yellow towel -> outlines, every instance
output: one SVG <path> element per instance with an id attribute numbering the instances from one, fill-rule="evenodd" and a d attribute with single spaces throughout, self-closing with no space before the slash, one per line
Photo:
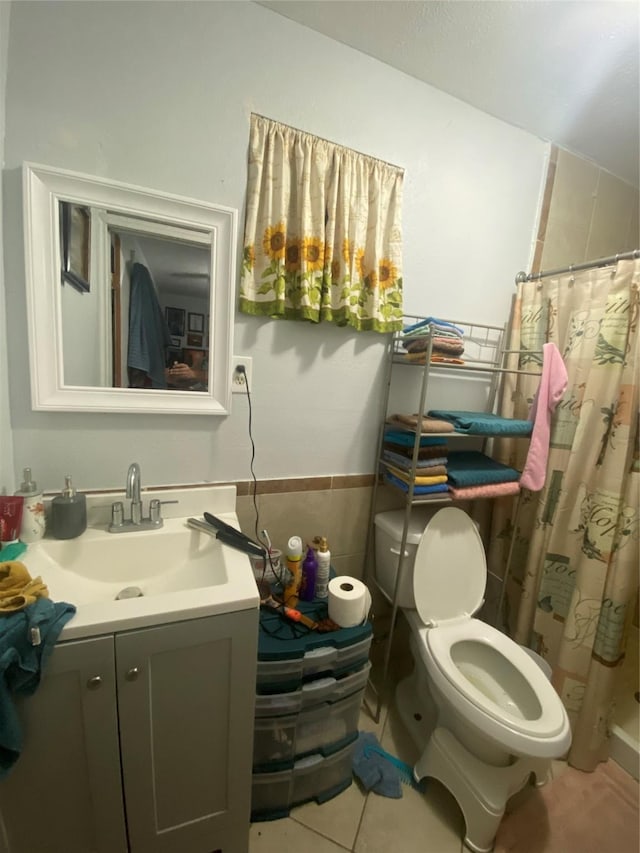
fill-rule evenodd
<path id="1" fill-rule="evenodd" d="M 433 485 L 442 484 L 447 482 L 447 475 L 437 475 L 435 476 L 415 476 L 414 481 L 415 485 Z M 385 464 L 389 470 L 397 477 L 408 483 L 412 480 L 411 479 L 409 472 L 403 471 L 385 462 Z"/>
<path id="2" fill-rule="evenodd" d="M 18 611 L 35 602 L 36 598 L 43 597 L 48 598 L 50 593 L 40 577 L 32 579 L 25 565 L 19 561 L 9 561 L 0 564 L 0 614 Z"/>

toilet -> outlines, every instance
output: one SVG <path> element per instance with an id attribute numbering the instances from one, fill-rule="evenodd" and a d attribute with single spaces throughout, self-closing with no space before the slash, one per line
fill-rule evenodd
<path id="1" fill-rule="evenodd" d="M 509 797 L 525 785 L 533 774 L 537 785 L 546 782 L 551 759 L 561 757 L 570 746 L 571 734 L 567 712 L 545 673 L 530 654 L 500 631 L 472 616 L 481 608 L 486 584 L 486 561 L 483 543 L 474 522 L 459 508 L 448 507 L 413 518 L 408 532 L 399 602 L 411 628 L 410 645 L 414 660 L 414 672 L 397 686 L 396 701 L 402 719 L 422 751 L 413 771 L 417 781 L 426 777 L 436 778 L 449 789 L 462 810 L 466 825 L 465 845 L 477 853 L 490 852 Z M 398 541 L 390 545 L 389 512 L 376 515 L 376 570 L 381 589 L 390 597 L 399 563 Z M 416 542 L 416 528 L 427 523 Z M 413 541 L 417 545 L 413 559 L 410 549 Z"/>

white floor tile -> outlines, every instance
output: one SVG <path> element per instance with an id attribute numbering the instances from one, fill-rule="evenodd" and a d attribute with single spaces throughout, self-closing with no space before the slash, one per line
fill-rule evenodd
<path id="1" fill-rule="evenodd" d="M 314 802 L 309 802 L 291 811 L 291 818 L 307 827 L 320 833 L 350 850 L 353 848 L 366 801 L 366 795 L 354 780 L 351 786 L 336 797 L 320 805 Z"/>
<path id="2" fill-rule="evenodd" d="M 386 853 L 389 849 L 407 853 L 460 853 L 464 826 L 460 811 L 452 796 L 438 782 L 428 780 L 425 793 L 420 793 L 407 784 L 402 785 L 403 798 L 391 799 L 372 793 L 368 796 L 354 850 L 358 853 Z M 418 752 L 392 704 L 388 712 L 381 743 L 385 750 L 412 766 L 418 758 Z"/>
<path id="3" fill-rule="evenodd" d="M 345 848 L 338 845 L 332 841 L 298 823 L 290 818 L 280 820 L 255 823 L 251 825 L 249 845 L 249 853 L 288 853 L 288 851 L 304 851 L 304 853 L 344 853 Z"/>
<path id="4" fill-rule="evenodd" d="M 392 799 L 370 793 L 367 799 L 361 824 L 354 849 L 355 853 L 388 853 L 393 850 L 402 853 L 460 853 L 462 846 L 462 820 L 456 805 L 446 790 L 436 782 L 429 782 L 426 793 L 422 794 L 403 784 L 403 798 Z"/>

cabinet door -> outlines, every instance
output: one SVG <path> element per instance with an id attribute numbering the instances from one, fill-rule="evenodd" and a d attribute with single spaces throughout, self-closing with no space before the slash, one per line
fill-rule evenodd
<path id="1" fill-rule="evenodd" d="M 121 853 L 127 850 L 119 757 L 113 636 L 59 644 L 53 650 L 36 693 L 18 700 L 25 749 L 11 772 L 0 784 L 0 853 Z"/>
<path id="2" fill-rule="evenodd" d="M 246 853 L 248 846 L 258 612 L 254 610 L 188 621 L 120 634 L 116 638 L 116 663 L 124 792 L 131 853 L 214 853 Z"/>

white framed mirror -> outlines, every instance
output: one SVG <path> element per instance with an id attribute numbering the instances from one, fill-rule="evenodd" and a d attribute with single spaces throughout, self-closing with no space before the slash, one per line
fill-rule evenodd
<path id="1" fill-rule="evenodd" d="M 226 415 L 230 409 L 235 285 L 237 210 L 131 185 L 32 163 L 23 163 L 23 183 L 26 283 L 32 409 L 37 410 Z"/>

